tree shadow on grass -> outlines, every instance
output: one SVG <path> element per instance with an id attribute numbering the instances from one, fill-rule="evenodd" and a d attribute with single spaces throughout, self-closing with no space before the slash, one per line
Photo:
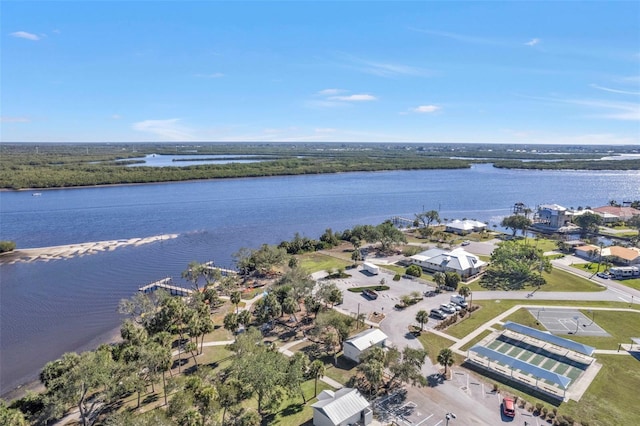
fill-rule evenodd
<path id="1" fill-rule="evenodd" d="M 147 395 L 142 401 L 142 404 L 146 405 L 147 404 L 153 403 L 157 401 L 158 401 L 159 397 L 157 393 Z"/>
<path id="2" fill-rule="evenodd" d="M 290 416 L 296 414 L 300 412 L 304 409 L 304 404 L 300 403 L 293 403 L 288 406 L 282 410 L 281 411 L 280 413 L 282 417 L 285 417 Z"/>

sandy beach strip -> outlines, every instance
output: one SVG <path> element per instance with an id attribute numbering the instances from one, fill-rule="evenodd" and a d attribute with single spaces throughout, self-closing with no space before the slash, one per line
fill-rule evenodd
<path id="1" fill-rule="evenodd" d="M 138 246 L 167 240 L 177 238 L 179 234 L 166 234 L 151 237 L 104 241 L 83 243 L 36 248 L 18 249 L 0 255 L 0 264 L 28 263 L 40 261 L 62 260 L 80 256 L 95 254 L 106 251 L 112 251 L 122 247 L 133 246 Z"/>

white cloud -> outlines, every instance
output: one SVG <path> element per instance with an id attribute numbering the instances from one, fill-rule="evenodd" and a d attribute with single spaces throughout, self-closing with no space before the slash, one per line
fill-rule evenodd
<path id="1" fill-rule="evenodd" d="M 640 95 L 640 92 L 634 91 L 629 91 L 604 87 L 595 84 L 591 84 L 590 87 L 600 90 L 615 93 L 621 94 L 636 95 Z"/>
<path id="2" fill-rule="evenodd" d="M 132 128 L 138 131 L 150 133 L 158 136 L 161 141 L 191 141 L 195 140 L 190 129 L 179 124 L 180 119 L 176 118 L 172 119 L 158 120 L 146 120 L 134 123 L 133 123 Z"/>
<path id="3" fill-rule="evenodd" d="M 18 38 L 28 39 L 29 40 L 36 41 L 40 40 L 40 38 L 37 34 L 30 33 L 23 31 L 19 31 L 15 32 L 9 34 L 12 36 Z"/>
<path id="4" fill-rule="evenodd" d="M 26 123 L 31 121 L 29 118 L 25 117 L 13 117 L 3 116 L 1 117 L 0 118 L 0 122 L 5 123 Z"/>
<path id="5" fill-rule="evenodd" d="M 333 96 L 329 97 L 330 100 L 350 102 L 374 101 L 378 99 L 375 96 L 367 94 L 352 94 L 354 95 L 337 96 Z"/>
<path id="6" fill-rule="evenodd" d="M 431 71 L 419 68 L 401 64 L 372 62 L 368 61 L 361 61 L 366 66 L 361 69 L 367 73 L 383 77 L 391 77 L 400 75 L 421 76 L 428 76 L 433 74 Z"/>
<path id="7" fill-rule="evenodd" d="M 121 119 L 123 117 L 119 114 L 113 114 L 111 117 L 112 119 L 117 120 Z"/>
<path id="8" fill-rule="evenodd" d="M 524 44 L 528 46 L 534 46 L 540 43 L 540 39 L 536 38 L 534 38 L 529 41 L 525 43 Z"/>
<path id="9" fill-rule="evenodd" d="M 441 109 L 441 107 L 434 105 L 422 105 L 412 109 L 413 112 L 422 113 L 432 113 L 437 111 Z"/>

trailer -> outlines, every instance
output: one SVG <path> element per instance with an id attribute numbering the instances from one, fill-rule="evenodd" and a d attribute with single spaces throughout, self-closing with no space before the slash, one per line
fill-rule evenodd
<path id="1" fill-rule="evenodd" d="M 627 279 L 640 277 L 640 267 L 634 266 L 629 266 L 625 267 L 613 267 L 609 269 L 609 273 L 613 275 L 617 279 Z"/>
<path id="2" fill-rule="evenodd" d="M 365 262 L 363 265 L 363 270 L 367 272 L 372 275 L 378 275 L 379 273 L 379 267 L 373 264 Z"/>

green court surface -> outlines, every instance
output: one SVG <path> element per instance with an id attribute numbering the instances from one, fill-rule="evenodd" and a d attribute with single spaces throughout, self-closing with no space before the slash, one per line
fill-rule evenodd
<path id="1" fill-rule="evenodd" d="M 506 352 L 506 354 L 512 357 L 519 358 L 518 355 L 520 355 L 525 350 L 517 347 L 512 347 L 511 349 Z"/>
<path id="2" fill-rule="evenodd" d="M 541 368 L 551 371 L 554 365 L 555 366 L 559 362 L 552 359 L 548 359 L 542 364 Z"/>
<path id="3" fill-rule="evenodd" d="M 545 357 L 539 354 L 536 354 L 529 362 L 530 364 L 538 366 L 541 362 L 542 363 L 545 358 Z"/>
<path id="4" fill-rule="evenodd" d="M 565 364 L 560 363 L 554 371 L 555 372 L 562 375 L 566 375 L 565 373 L 569 368 L 569 366 Z"/>

